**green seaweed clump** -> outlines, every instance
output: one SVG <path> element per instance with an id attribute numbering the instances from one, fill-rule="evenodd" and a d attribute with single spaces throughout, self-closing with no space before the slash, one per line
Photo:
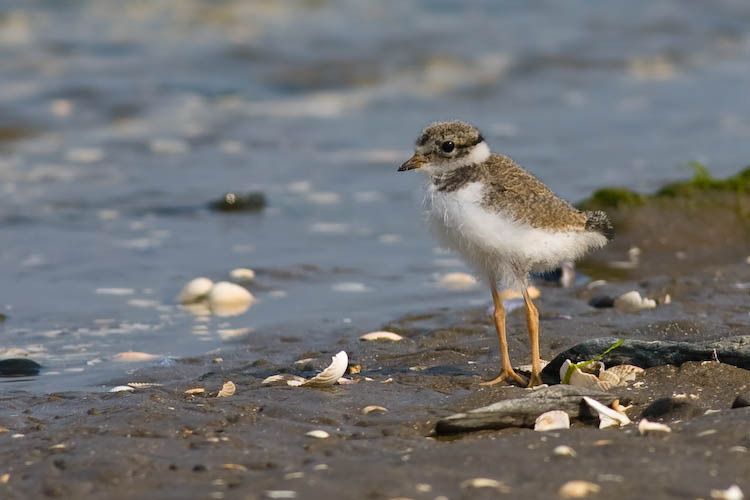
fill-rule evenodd
<path id="1" fill-rule="evenodd" d="M 711 176 L 707 168 L 703 165 L 697 162 L 693 162 L 688 165 L 695 172 L 691 180 L 668 184 L 663 187 L 656 193 L 656 197 L 674 197 L 683 196 L 690 197 L 700 192 L 711 191 L 719 191 L 740 194 L 746 194 L 750 193 L 750 167 L 747 167 L 735 175 L 724 179 L 716 179 Z"/>
<path id="2" fill-rule="evenodd" d="M 610 208 L 615 208 L 621 205 L 642 205 L 646 198 L 646 196 L 625 188 L 603 188 L 595 191 L 591 197 L 578 204 L 581 209 L 588 210 Z"/>

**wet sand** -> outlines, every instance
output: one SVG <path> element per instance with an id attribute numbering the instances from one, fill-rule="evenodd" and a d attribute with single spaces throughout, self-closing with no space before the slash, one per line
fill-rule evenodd
<path id="1" fill-rule="evenodd" d="M 497 368 L 497 340 L 485 308 L 455 312 L 447 309 L 399 318 L 382 325 L 404 336 L 401 342 L 361 342 L 352 330 L 342 331 L 337 341 L 323 348 L 299 335 L 285 335 L 261 345 L 249 338 L 223 359 L 204 358 L 182 359 L 170 368 L 143 368 L 108 383 L 112 386 L 135 381 L 164 384 L 122 393 L 59 393 L 47 395 L 5 392 L 0 410 L 0 424 L 9 430 L 1 435 L 2 498 L 15 499 L 38 497 L 75 498 L 348 498 L 390 499 L 558 498 L 558 489 L 569 480 L 587 480 L 601 488 L 592 498 L 706 498 L 735 484 L 750 493 L 750 408 L 729 409 L 737 395 L 750 392 L 750 371 L 714 361 L 650 368 L 631 385 L 611 390 L 626 404 L 633 404 L 627 415 L 636 423 L 643 416 L 668 424 L 673 432 L 639 435 L 635 426 L 600 430 L 594 422 L 574 422 L 571 429 L 541 433 L 528 429 L 509 429 L 440 437 L 433 434 L 437 419 L 527 393 L 527 389 L 509 386 L 481 387 L 479 382 L 494 375 Z M 541 286 L 542 358 L 549 359 L 562 350 L 589 338 L 607 336 L 652 340 L 702 340 L 750 334 L 747 304 L 750 265 L 743 260 L 725 261 L 717 245 L 716 258 L 686 272 L 680 258 L 667 258 L 667 253 L 644 252 L 641 263 L 620 279 L 597 288 Z M 322 389 L 262 385 L 269 375 L 291 373 L 309 377 L 327 365 L 332 354 L 345 349 L 360 372 L 347 376 L 358 383 Z M 616 294 L 633 289 L 662 300 L 669 293 L 672 302 L 635 315 L 586 305 L 593 293 Z M 510 350 L 514 364 L 527 364 L 529 352 L 522 310 L 509 313 Z M 618 243 L 588 263 L 590 270 L 621 256 L 623 245 L 638 244 L 644 233 L 626 228 Z M 227 398 L 214 397 L 225 381 L 234 381 L 237 393 Z M 559 445 L 572 446 L 577 456 L 557 456 L 553 450 Z M 494 479 L 494 486 L 478 488 L 466 481 L 475 478 Z M 331 436 L 322 440 L 305 434 L 319 428 Z M 735 233 L 732 245 L 746 245 L 745 233 Z M 388 411 L 361 412 L 369 405 L 384 406 Z M 184 390 L 205 387 L 205 394 L 187 395 Z"/>

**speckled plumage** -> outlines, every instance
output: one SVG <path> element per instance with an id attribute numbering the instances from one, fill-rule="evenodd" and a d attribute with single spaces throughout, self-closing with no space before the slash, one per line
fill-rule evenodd
<path id="1" fill-rule="evenodd" d="M 506 156 L 494 154 L 481 164 L 465 166 L 442 174 L 433 179 L 438 191 L 445 192 L 455 191 L 472 182 L 481 182 L 485 185 L 482 198 L 482 206 L 496 212 L 505 212 L 517 220 L 536 228 L 556 230 L 586 230 L 586 214 L 577 210 L 566 201 L 558 197 L 545 185 Z"/>

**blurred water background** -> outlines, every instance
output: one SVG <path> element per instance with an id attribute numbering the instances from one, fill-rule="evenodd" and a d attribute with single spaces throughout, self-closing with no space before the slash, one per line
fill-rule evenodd
<path id="1" fill-rule="evenodd" d="M 231 351 L 238 344 L 281 353 L 332 343 L 342 335 L 359 335 L 400 315 L 490 303 L 483 287 L 453 292 L 437 285 L 441 273 L 466 270 L 459 260 L 437 248 L 419 219 L 419 175 L 395 174 L 422 127 L 433 120 L 460 118 L 478 125 L 493 148 L 511 156 L 573 202 L 604 186 L 621 185 L 646 192 L 690 173 L 679 166 L 698 159 L 719 176 L 734 173 L 750 161 L 750 3 L 743 0 L 687 1 L 456 2 L 442 1 L 236 1 L 0 0 L 0 311 L 8 317 L 0 326 L 0 358 L 29 355 L 47 367 L 42 377 L 3 384 L 4 389 L 54 390 L 96 388 L 127 368 L 111 360 L 114 353 L 133 350 L 158 354 L 161 365 L 176 357 Z M 219 281 L 240 265 L 258 272 L 251 289 L 259 300 L 242 315 L 231 317 L 196 316 L 176 304 L 175 295 L 189 279 L 203 275 Z M 270 202 L 260 215 L 215 213 L 204 207 L 227 191 L 263 191 Z"/>

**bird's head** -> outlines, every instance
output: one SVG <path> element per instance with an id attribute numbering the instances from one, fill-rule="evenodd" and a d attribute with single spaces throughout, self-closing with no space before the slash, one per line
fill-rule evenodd
<path id="1" fill-rule="evenodd" d="M 478 129 L 461 121 L 452 121 L 448 122 L 436 122 L 426 127 L 420 135 L 415 144 L 415 154 L 398 169 L 398 171 L 405 171 L 419 168 L 433 176 L 440 175 L 461 167 L 482 164 L 490 155 L 490 151 Z"/>

